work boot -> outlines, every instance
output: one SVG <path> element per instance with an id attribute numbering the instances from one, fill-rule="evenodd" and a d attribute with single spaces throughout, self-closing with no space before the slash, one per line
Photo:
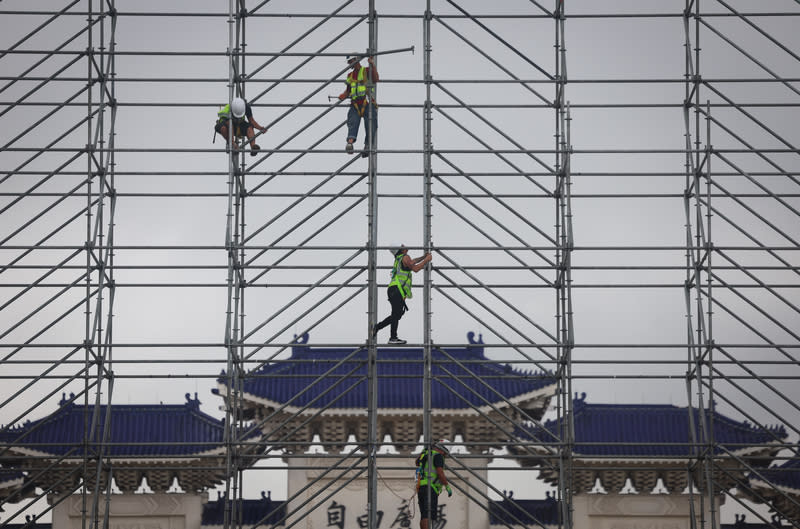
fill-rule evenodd
<path id="1" fill-rule="evenodd" d="M 363 149 L 360 154 L 361 158 L 367 158 L 369 155 L 369 153 L 367 149 Z"/>
<path id="2" fill-rule="evenodd" d="M 397 337 L 391 337 L 388 341 L 389 344 L 406 344 L 407 342 Z"/>
<path id="3" fill-rule="evenodd" d="M 346 145 L 345 149 L 346 153 L 352 155 L 354 151 L 353 144 L 352 142 L 348 142 Z"/>
<path id="4" fill-rule="evenodd" d="M 259 150 L 260 152 L 260 146 L 257 144 L 253 144 L 251 148 L 250 155 L 254 157 L 257 156 L 258 152 Z"/>

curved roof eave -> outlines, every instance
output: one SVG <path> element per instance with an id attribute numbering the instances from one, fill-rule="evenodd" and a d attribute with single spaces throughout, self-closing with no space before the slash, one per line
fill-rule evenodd
<path id="1" fill-rule="evenodd" d="M 751 476 L 749 479 L 749 483 L 753 486 L 759 488 L 772 490 L 776 489 L 785 493 L 790 494 L 797 496 L 800 496 L 800 489 L 781 484 L 773 483 L 768 483 L 760 479 Z"/>
<path id="2" fill-rule="evenodd" d="M 430 411 L 435 415 L 450 415 L 469 416 L 478 413 L 482 414 L 489 413 L 495 407 L 502 407 L 510 405 L 518 406 L 522 403 L 551 397 L 552 389 L 556 387 L 556 382 L 527 393 L 516 396 L 506 400 L 499 400 L 487 405 L 476 408 L 469 407 L 461 408 L 435 408 Z M 275 408 L 282 408 L 284 412 L 290 414 L 311 415 L 319 412 L 321 408 L 316 407 L 289 406 L 249 393 L 242 393 L 242 399 L 263 406 Z M 366 406 L 357 408 L 340 408 L 332 407 L 324 410 L 329 415 L 355 416 L 353 415 L 363 416 Z M 381 413 L 385 415 L 403 416 L 408 415 L 419 415 L 421 409 L 415 408 L 388 408 L 380 407 Z M 221 396 L 225 387 L 220 387 Z"/>
<path id="3" fill-rule="evenodd" d="M 16 477 L 16 478 L 0 481 L 0 489 L 5 489 L 14 488 L 18 487 L 24 483 L 24 477 Z"/>
<path id="4" fill-rule="evenodd" d="M 115 463 L 133 463 L 179 461 L 196 461 L 206 457 L 217 456 L 224 456 L 225 452 L 224 446 L 202 452 L 192 453 L 188 453 L 182 456 L 164 456 L 152 455 L 130 456 L 118 456 L 110 455 L 104 456 L 114 460 Z M 79 454 L 74 458 L 66 458 L 62 455 L 45 452 L 21 446 L 11 447 L 11 451 L 23 456 L 61 460 L 68 461 L 74 461 L 82 463 L 83 456 Z"/>
<path id="5" fill-rule="evenodd" d="M 605 457 L 591 456 L 585 457 L 578 453 L 573 451 L 573 458 L 586 463 L 628 463 L 635 462 L 636 464 L 645 463 L 662 463 L 687 462 L 695 460 L 695 458 L 682 456 L 669 457 L 626 455 L 618 455 L 616 454 Z M 759 452 L 768 452 L 780 449 L 780 444 L 776 442 L 775 443 L 763 444 L 757 446 L 743 447 L 737 450 L 727 450 L 730 453 L 729 457 L 738 457 L 748 455 Z M 719 457 L 719 454 L 714 457 Z"/>

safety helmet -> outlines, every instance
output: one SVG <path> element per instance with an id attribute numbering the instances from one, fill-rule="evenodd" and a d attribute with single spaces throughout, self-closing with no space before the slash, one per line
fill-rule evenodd
<path id="1" fill-rule="evenodd" d="M 449 455 L 449 451 L 446 445 L 450 443 L 450 441 L 446 439 L 442 439 L 433 443 L 433 448 L 439 452 L 445 455 Z"/>
<path id="2" fill-rule="evenodd" d="M 234 98 L 231 104 L 231 109 L 232 113 L 235 118 L 242 118 L 245 114 L 246 109 L 246 105 L 245 101 L 241 98 L 236 97 L 238 98 Z"/>
<path id="3" fill-rule="evenodd" d="M 360 60 L 358 56 L 354 55 L 349 55 L 346 60 L 348 65 L 352 65 Z"/>
<path id="4" fill-rule="evenodd" d="M 392 254 L 392 255 L 396 257 L 400 252 L 406 248 L 403 244 L 394 244 L 390 245 L 389 250 Z"/>

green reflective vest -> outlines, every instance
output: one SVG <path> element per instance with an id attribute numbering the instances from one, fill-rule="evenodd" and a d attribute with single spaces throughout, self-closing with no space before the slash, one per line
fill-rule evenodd
<path id="1" fill-rule="evenodd" d="M 347 79 L 347 83 L 350 87 L 350 96 L 352 100 L 365 97 L 367 93 L 365 74 L 366 68 L 361 67 L 359 71 L 356 79 L 353 79 L 352 75 L 348 75 Z M 372 95 L 374 95 L 374 91 L 372 91 Z"/>
<path id="2" fill-rule="evenodd" d="M 420 477 L 419 481 L 419 485 L 422 486 L 430 484 L 431 487 L 436 494 L 440 494 L 443 485 L 439 482 L 439 478 L 434 465 L 434 456 L 439 453 L 432 450 L 426 450 L 419 457 L 420 464 L 419 469 L 419 473 Z"/>
<path id="3" fill-rule="evenodd" d="M 395 257 L 395 259 L 391 274 L 391 279 L 389 286 L 396 285 L 404 299 L 410 299 L 412 296 L 411 290 L 412 284 L 412 274 L 411 270 L 404 270 L 400 264 L 405 254 L 401 254 Z"/>
<path id="4" fill-rule="evenodd" d="M 230 104 L 226 104 L 225 106 L 221 108 L 218 112 L 218 118 L 221 119 L 226 119 L 230 118 L 231 113 L 230 110 Z"/>

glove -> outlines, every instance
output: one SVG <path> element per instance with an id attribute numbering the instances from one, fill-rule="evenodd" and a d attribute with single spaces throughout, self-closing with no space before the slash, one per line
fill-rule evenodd
<path id="1" fill-rule="evenodd" d="M 445 486 L 448 496 L 448 497 L 452 497 L 453 491 L 450 485 L 449 484 Z"/>

